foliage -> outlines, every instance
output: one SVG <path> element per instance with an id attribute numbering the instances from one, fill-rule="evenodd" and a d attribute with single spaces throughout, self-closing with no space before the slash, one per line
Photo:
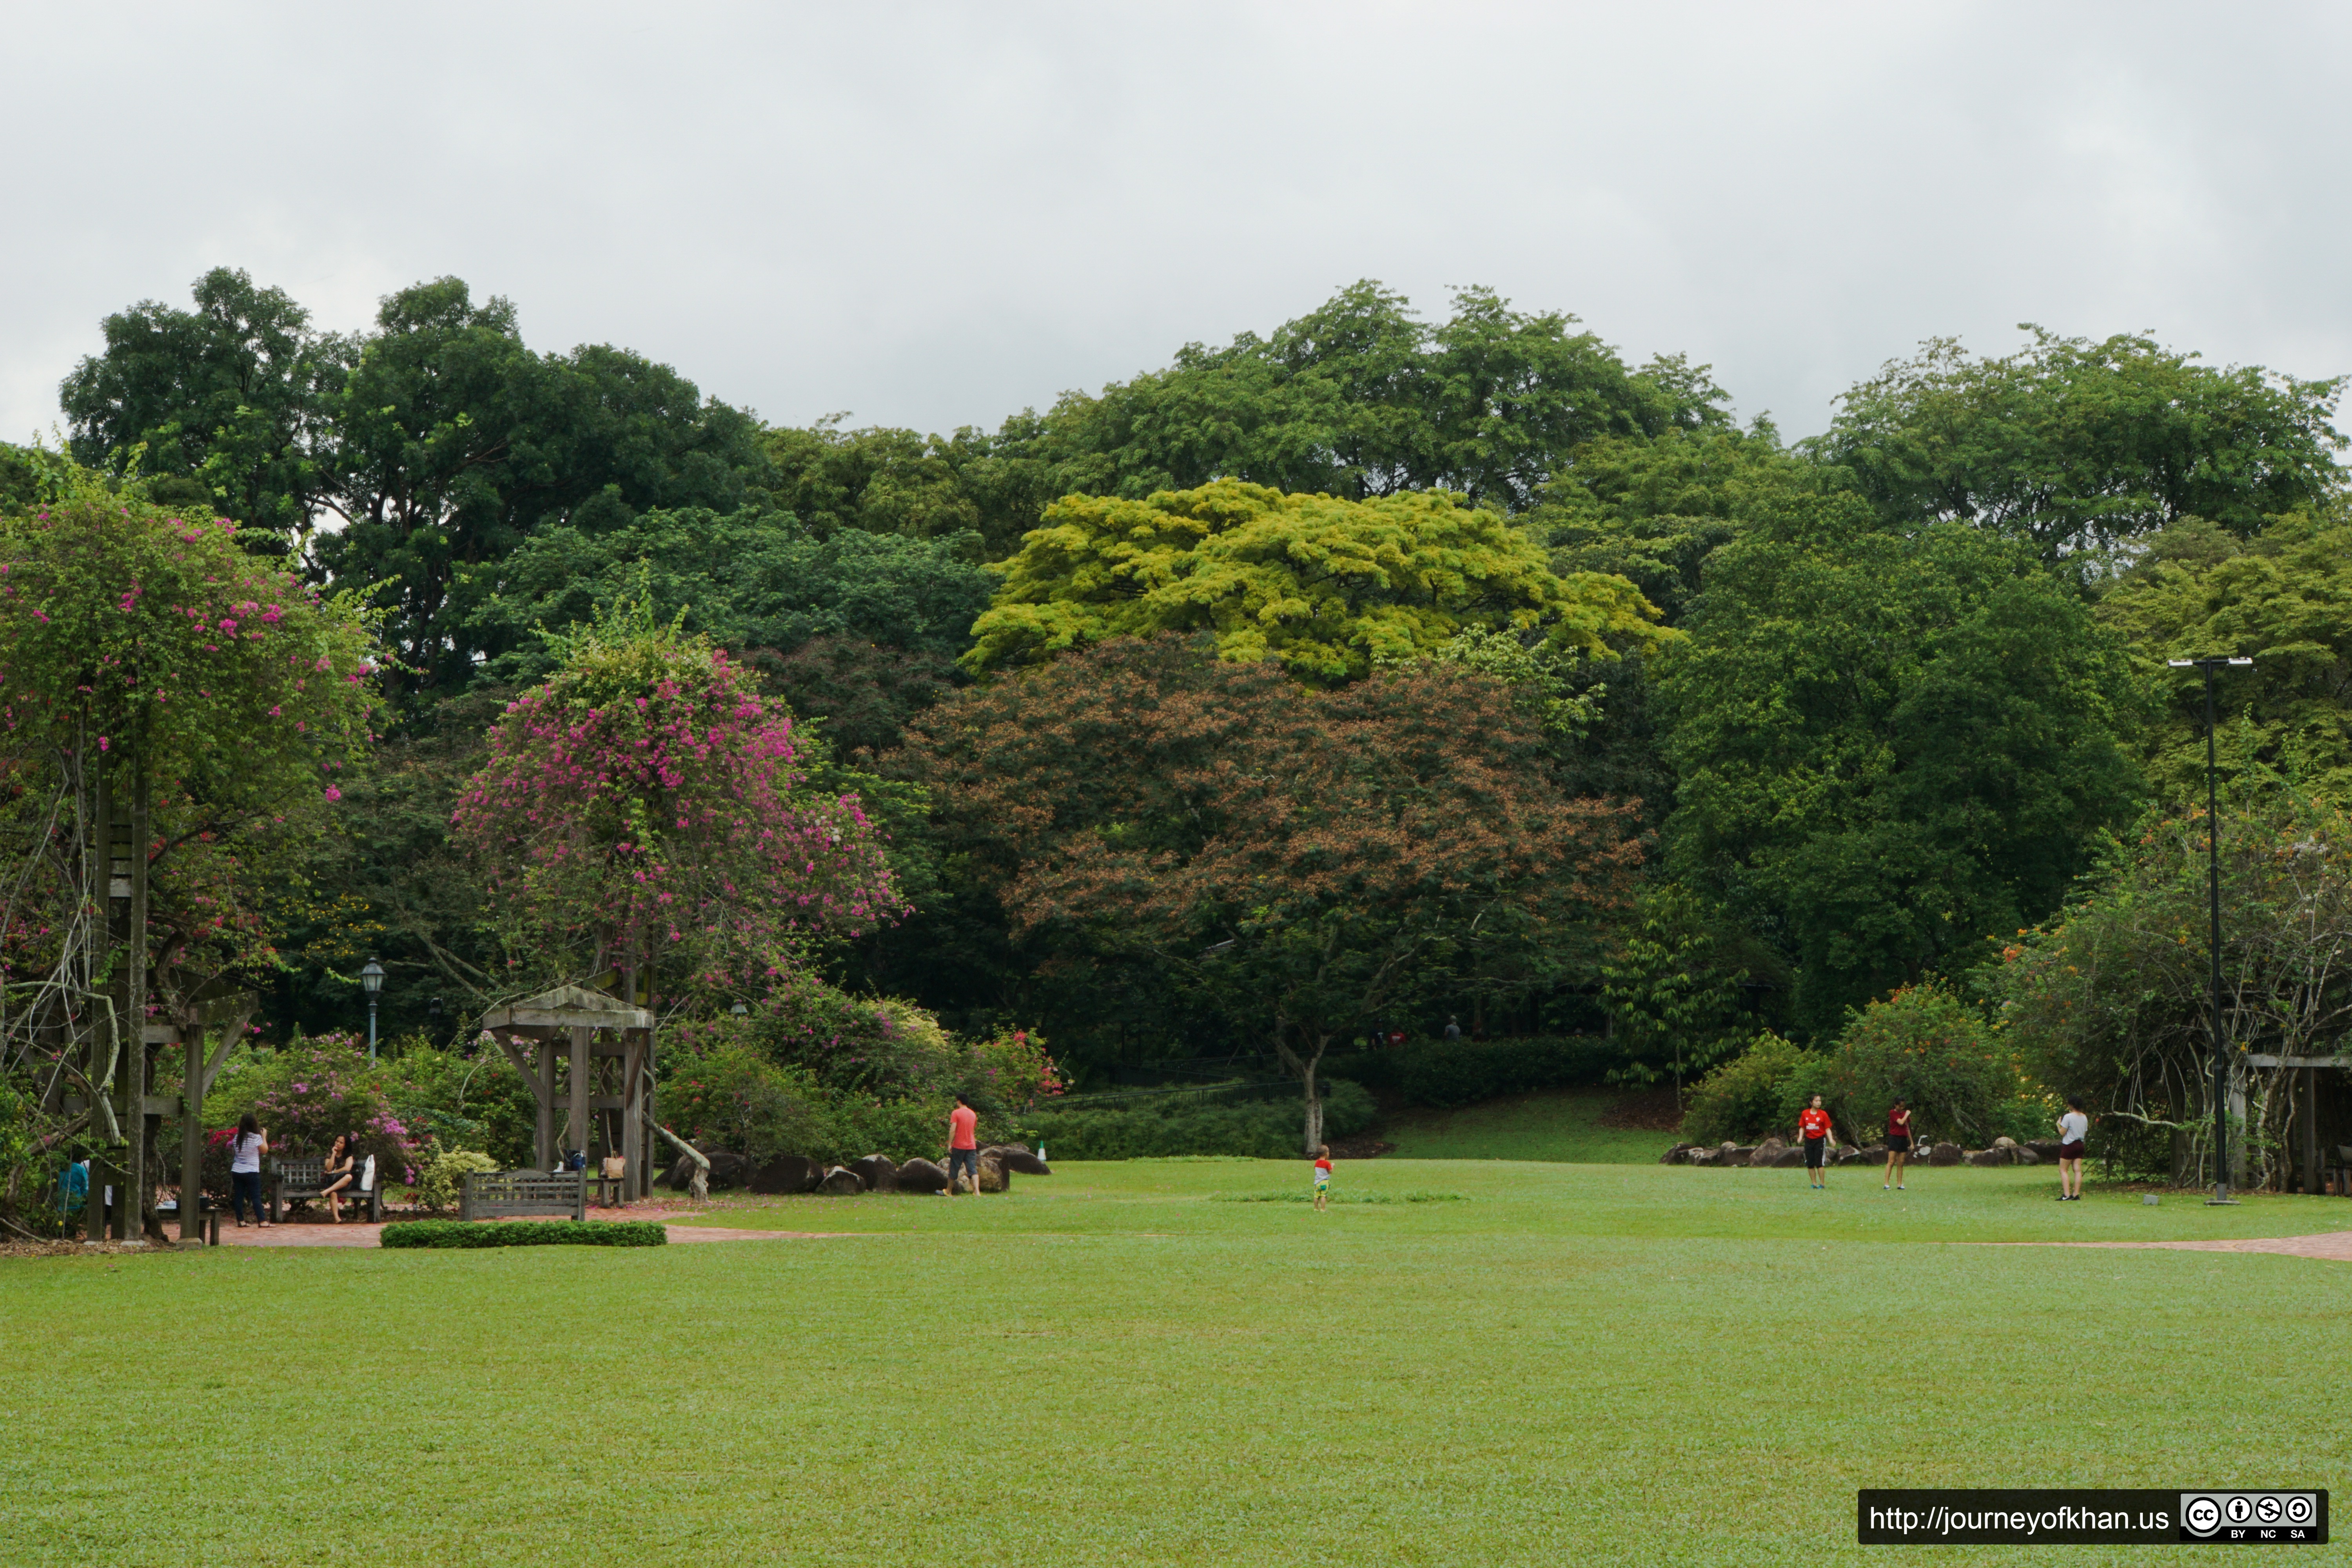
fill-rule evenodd
<path id="1" fill-rule="evenodd" d="M 1300 1108 L 1295 1101 L 1231 1105 L 1050 1109 L 1028 1115 L 1021 1123 L 1033 1142 L 1042 1142 L 1054 1160 L 1129 1160 L 1181 1155 L 1235 1155 L 1264 1159 L 1296 1158 L 1300 1146 Z M 1349 1136 L 1371 1124 L 1377 1110 L 1369 1092 L 1347 1079 L 1332 1079 L 1324 1086 L 1320 1139 Z"/>
<path id="2" fill-rule="evenodd" d="M 383 1067 L 367 1062 L 362 1035 L 330 1034 L 296 1039 L 257 1062 L 255 1068 L 226 1083 L 218 1081 L 205 1106 L 208 1118 L 226 1124 L 249 1109 L 269 1138 L 274 1154 L 289 1158 L 326 1156 L 337 1136 L 357 1134 L 359 1155 L 376 1157 L 380 1183 L 414 1183 L 422 1143 L 386 1102 Z"/>
<path id="3" fill-rule="evenodd" d="M 1668 826 L 1669 863 L 1676 875 L 1772 938 L 1791 967 L 1794 1023 L 1826 1037 L 1849 1006 L 1930 973 L 1952 973 L 1982 957 L 1985 932 L 2013 929 L 2055 908 L 2110 825 L 2127 818 L 2138 782 L 2124 746 L 2137 721 L 2139 690 L 2114 638 L 2094 624 L 2077 595 L 2037 568 L 2023 547 L 1962 525 L 1940 524 L 1905 537 L 1858 528 L 1850 504 L 1823 502 L 1720 550 L 1685 623 L 1691 637 L 1666 658 L 1659 695 L 1672 727 L 1665 751 L 1680 773 L 1678 806 Z"/>
<path id="4" fill-rule="evenodd" d="M 986 608 L 994 582 L 971 558 L 974 537 L 908 538 L 845 530 L 821 535 L 783 514 L 748 510 L 728 514 L 691 510 L 647 512 L 616 527 L 594 531 L 569 525 L 542 527 L 505 557 L 469 573 L 467 592 L 479 598 L 467 627 L 494 656 L 487 668 L 499 679 L 537 680 L 553 669 L 561 650 L 533 632 L 597 623 L 624 600 L 648 605 L 662 619 L 682 616 L 685 627 L 738 653 L 762 647 L 789 653 L 820 636 L 950 659 L 966 650 L 972 621 Z"/>
<path id="5" fill-rule="evenodd" d="M 416 1203 L 426 1211 L 437 1213 L 457 1206 L 463 1194 L 464 1177 L 469 1173 L 495 1173 L 506 1167 L 485 1152 L 461 1148 L 445 1148 L 436 1142 L 424 1155 L 415 1187 Z"/>
<path id="6" fill-rule="evenodd" d="M 1566 581 L 1552 574 L 1538 546 L 1496 513 L 1466 508 L 1446 492 L 1416 492 L 1355 501 L 1223 479 L 1192 490 L 1157 492 L 1142 500 L 1071 495 L 1055 503 L 1013 560 L 998 566 L 1005 583 L 972 629 L 976 642 L 964 662 L 975 670 L 1032 661 L 1120 636 L 1210 632 L 1221 658 L 1245 662 L 1272 657 L 1300 679 L 1328 683 L 1362 677 L 1375 662 L 1429 655 L 1466 626 L 1547 629 L 1552 639 L 1596 657 L 1613 657 L 1612 639 L 1655 644 L 1654 610 L 1622 580 L 1588 573 Z"/>
<path id="7" fill-rule="evenodd" d="M 949 438 L 885 426 L 843 431 L 835 416 L 806 428 L 770 428 L 760 439 L 772 473 L 766 490 L 774 502 L 824 538 L 848 529 L 922 540 L 976 533 L 985 559 L 1012 553 L 1022 533 L 1034 526 L 1047 501 L 1076 486 L 1065 481 L 1057 464 L 1038 450 L 1042 421 L 1030 414 L 1007 420 L 998 437 L 966 427 Z"/>
<path id="8" fill-rule="evenodd" d="M 1717 1066 L 1691 1093 L 1684 1122 L 1685 1135 L 1696 1143 L 1709 1144 L 1724 1142 L 1752 1142 L 1771 1135 L 1792 1137 L 1800 1112 L 1816 1091 L 1826 1094 L 1828 1062 L 1822 1056 L 1804 1050 L 1769 1030 L 1759 1035 L 1742 1054 Z"/>
<path id="9" fill-rule="evenodd" d="M 922 721 L 912 758 L 935 803 L 989 879 L 1018 933 L 1075 952 L 1139 952 L 1181 973 L 1249 1037 L 1267 1038 L 1312 1094 L 1312 1068 L 1328 1044 L 1473 950 L 1490 971 L 1507 956 L 1533 982 L 1549 983 L 1591 938 L 1586 921 L 1622 903 L 1637 852 L 1612 805 L 1561 799 L 1545 778 L 1542 733 L 1497 682 L 1452 666 L 1416 664 L 1328 694 L 1299 687 L 1270 665 L 1204 660 L 1175 638 L 1115 642 L 1018 679 L 966 693 Z"/>
<path id="10" fill-rule="evenodd" d="M 794 714 L 821 727 L 820 735 L 840 758 L 892 751 L 902 743 L 905 727 L 914 716 L 945 700 L 961 684 L 962 671 L 948 656 L 842 637 L 820 636 L 784 654 L 765 648 L 753 649 L 748 659 L 767 690 L 782 698 Z"/>
<path id="11" fill-rule="evenodd" d="M 653 622 L 643 605 L 627 605 L 567 641 L 562 671 L 510 703 L 491 738 L 489 758 L 462 796 L 455 818 L 460 842 L 480 857 L 515 950 L 548 952 L 572 972 L 657 964 L 679 987 L 732 991 L 780 975 L 813 945 L 896 917 L 903 907 L 856 797 L 822 798 L 802 787 L 789 718 L 756 693 L 747 671 L 700 639 Z"/>
<path id="12" fill-rule="evenodd" d="M 387 1224 L 379 1234 L 381 1247 L 398 1248 L 474 1248 L 526 1246 L 568 1246 L 649 1247 L 667 1244 L 667 1228 L 656 1221 L 519 1221 L 470 1223 L 452 1220 L 424 1220 Z"/>
<path id="13" fill-rule="evenodd" d="M 1687 1075 L 1702 1071 L 1743 1044 L 1742 985 L 1751 973 L 1734 955 L 1718 913 L 1678 884 L 1660 883 L 1643 891 L 1619 954 L 1602 965 L 1602 993 L 1624 1055 L 1611 1075 L 1613 1082 L 1650 1083 L 1670 1072 L 1678 1089 Z"/>
<path id="14" fill-rule="evenodd" d="M 1846 468 L 1885 516 L 1906 526 L 1955 519 L 2025 542 L 2045 563 L 2105 550 L 2194 515 L 2244 536 L 2259 531 L 2264 518 L 2325 500 L 2339 485 L 2335 456 L 2342 439 L 2331 426 L 2342 380 L 2301 381 L 2252 366 L 2213 369 L 2144 337 L 2119 335 L 2096 342 L 2028 328 L 2032 341 L 2010 356 L 1974 358 L 1953 339 L 1929 340 L 1916 358 L 1885 365 L 1878 378 L 1845 393 L 1832 429 L 1812 446 L 1818 457 Z"/>
<path id="15" fill-rule="evenodd" d="M 2180 1131 L 2191 1158 L 2210 1160 L 2212 1058 L 2207 887 L 2210 820 L 2202 815 L 2150 820 L 2114 849 L 2078 899 L 2045 924 L 2020 931 L 1984 979 L 2000 1026 L 2034 1077 L 2058 1093 L 2078 1095 L 2103 1121 Z M 2288 1056 L 2332 1054 L 2352 1018 L 2352 820 L 2336 809 L 2288 797 L 2228 811 L 2221 826 L 2222 1033 L 2230 1049 Z M 2294 1069 L 2241 1068 L 2257 1184 L 2284 1181 L 2285 1136 L 2296 1107 Z"/>
<path id="16" fill-rule="evenodd" d="M 1600 1084 L 1619 1058 L 1613 1043 L 1594 1036 L 1536 1037 L 1485 1041 L 1433 1039 L 1415 1041 L 1399 1048 L 1375 1049 L 1359 1057 L 1334 1060 L 1332 1070 L 1372 1088 L 1393 1090 L 1405 1105 L 1445 1109 L 1511 1094 Z"/>
<path id="17" fill-rule="evenodd" d="M 979 1106 L 1015 1116 L 1045 1107 L 1066 1091 L 1055 1061 L 1046 1052 L 1044 1036 L 1015 1028 L 971 1044 L 970 1050 L 971 1064 L 964 1075 L 964 1090 Z"/>
<path id="18" fill-rule="evenodd" d="M 1932 983 L 1902 988 L 1851 1016 L 1830 1058 L 1825 1100 L 1835 1115 L 1860 1140 L 1879 1135 L 1895 1098 L 1903 1098 L 1914 1113 L 1914 1139 L 1940 1139 L 1972 1148 L 1989 1146 L 1998 1135 L 2015 1135 L 2021 1123 L 2032 1135 L 2047 1135 L 2032 1125 L 2055 1123 L 2056 1110 L 2022 1078 L 2012 1051 L 1996 1038 L 1981 1015 L 1947 986 Z M 2036 1114 L 2021 1117 L 2017 1108 L 2030 1098 Z"/>
<path id="19" fill-rule="evenodd" d="M 1089 395 L 1073 394 L 1025 428 L 1009 420 L 993 449 L 1047 459 L 1062 489 L 1136 498 L 1229 478 L 1284 489 L 1357 500 L 1423 490 L 1452 490 L 1486 508 L 1520 510 L 1586 441 L 1723 423 L 1722 393 L 1701 368 L 1667 355 L 1635 372 L 1566 313 L 1522 314 L 1487 288 L 1455 290 L 1451 319 L 1436 325 L 1419 321 L 1405 299 L 1368 279 L 1343 289 L 1321 308 L 1260 338 L 1247 332 L 1220 350 L 1187 344 L 1169 368 Z"/>
<path id="20" fill-rule="evenodd" d="M 720 1045 L 673 1062 L 662 1084 L 662 1110 L 673 1131 L 698 1145 L 737 1152 L 757 1164 L 782 1152 L 813 1152 L 823 1141 L 822 1090 L 806 1070 L 779 1067 L 743 1044 Z"/>
<path id="21" fill-rule="evenodd" d="M 386 1042 L 387 1054 L 377 1071 L 389 1109 L 418 1142 L 436 1141 L 444 1146 L 483 1149 L 502 1169 L 527 1166 L 534 1157 L 537 1100 L 503 1053 L 488 1040 L 474 1041 L 472 1054 L 439 1047 L 414 1036 Z"/>
<path id="22" fill-rule="evenodd" d="M 2204 685 L 2199 671 L 2167 669 L 2166 659 L 2219 655 L 2252 657 L 2252 668 L 2217 670 L 2218 749 L 2222 773 L 2240 795 L 2274 781 L 2336 805 L 2352 805 L 2352 525 L 2338 516 L 2301 512 L 2273 520 L 2262 532 L 2245 541 L 2201 519 L 2183 520 L 2148 540 L 2144 558 L 2102 595 L 2095 609 L 2099 620 L 2128 642 L 2147 679 L 2164 692 L 2163 721 L 2149 730 L 2147 770 L 2157 798 L 2173 810 L 2203 800 L 2205 783 Z"/>

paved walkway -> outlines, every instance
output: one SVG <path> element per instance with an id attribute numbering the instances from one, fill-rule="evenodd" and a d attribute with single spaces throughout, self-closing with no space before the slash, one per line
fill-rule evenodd
<path id="1" fill-rule="evenodd" d="M 2169 1241 L 2053 1241 L 1969 1244 L 1997 1246 L 2188 1250 L 2191 1251 L 2267 1254 L 2352 1262 L 2352 1230 L 2299 1237 Z"/>
<path id="2" fill-rule="evenodd" d="M 289 1247 L 381 1246 L 382 1224 L 283 1223 L 264 1227 L 239 1228 L 225 1221 L 219 1232 L 222 1246 Z M 778 1229 L 726 1227 L 671 1223 L 679 1210 L 651 1208 L 592 1209 L 591 1220 L 631 1220 L 662 1222 L 670 1243 L 824 1238 L 856 1233 L 824 1233 Z"/>

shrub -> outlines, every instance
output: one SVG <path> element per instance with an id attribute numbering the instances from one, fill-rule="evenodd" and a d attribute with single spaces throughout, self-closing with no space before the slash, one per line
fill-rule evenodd
<path id="1" fill-rule="evenodd" d="M 227 1094 L 216 1093 L 206 1100 L 206 1118 L 226 1126 L 249 1109 L 268 1133 L 274 1156 L 319 1157 L 328 1153 L 336 1136 L 351 1131 L 359 1134 L 359 1155 L 376 1159 L 379 1184 L 414 1183 L 418 1142 L 384 1097 L 385 1064 L 367 1061 L 363 1037 L 340 1032 L 307 1037 L 299 1036 L 276 1052 L 253 1058 Z"/>
<path id="2" fill-rule="evenodd" d="M 1692 1092 L 1685 1118 L 1685 1135 L 1695 1142 L 1752 1142 L 1771 1134 L 1792 1135 L 1798 1113 L 1811 1093 L 1819 1092 L 1828 1066 L 1821 1057 L 1800 1048 L 1769 1030 L 1759 1035 L 1743 1054 L 1717 1067 Z"/>
<path id="3" fill-rule="evenodd" d="M 1850 1015 L 1830 1065 L 1827 1091 L 1842 1122 L 1867 1139 L 1879 1133 L 1893 1099 L 1906 1098 L 1915 1112 L 1915 1136 L 1945 1138 L 1980 1148 L 2024 1121 L 2032 1136 L 2048 1136 L 2031 1124 L 2056 1120 L 2039 1116 L 2039 1090 L 2027 1083 L 2012 1056 L 1995 1046 L 1991 1031 L 1978 1012 L 1938 984 L 1906 987 Z"/>
<path id="4" fill-rule="evenodd" d="M 1600 1084 L 1619 1058 L 1612 1043 L 1599 1037 L 1542 1037 L 1480 1042 L 1436 1040 L 1387 1053 L 1391 1065 L 1387 1075 L 1409 1104 L 1443 1109 L 1512 1093 Z"/>
<path id="5" fill-rule="evenodd" d="M 1066 1092 L 1055 1063 L 1045 1051 L 1044 1037 L 1018 1029 L 971 1044 L 961 1068 L 958 1086 L 984 1115 L 990 1110 L 1021 1112 L 1049 1102 Z"/>
<path id="6" fill-rule="evenodd" d="M 389 1107 L 420 1145 L 437 1141 L 444 1148 L 478 1149 L 501 1163 L 499 1168 L 522 1168 L 535 1160 L 536 1102 L 530 1088 L 496 1045 L 481 1039 L 471 1055 L 437 1047 L 418 1035 L 394 1042 L 383 1068 L 384 1091 Z"/>
<path id="7" fill-rule="evenodd" d="M 1160 1107 L 1145 1104 L 1093 1110 L 1058 1108 L 1025 1118 L 1024 1130 L 1033 1141 L 1045 1142 L 1050 1159 L 1117 1160 L 1186 1155 L 1234 1155 L 1268 1159 L 1297 1159 L 1304 1125 L 1304 1107 L 1295 1099 L 1277 1101 L 1220 1105 L 1184 1100 Z M 1325 1138 L 1344 1137 L 1371 1125 L 1378 1110 L 1369 1092 L 1354 1081 L 1333 1080 L 1323 1086 Z"/>
<path id="8" fill-rule="evenodd" d="M 666 1227 L 659 1223 L 648 1221 L 528 1221 L 473 1223 L 452 1220 L 425 1220 L 385 1225 L 379 1236 L 383 1247 L 442 1247 L 467 1248 L 558 1245 L 595 1245 L 617 1247 L 648 1247 L 667 1244 Z"/>
<path id="9" fill-rule="evenodd" d="M 417 1201 L 428 1211 L 438 1212 L 456 1207 L 462 1194 L 464 1178 L 467 1173 L 498 1172 L 505 1167 L 487 1154 L 476 1151 L 456 1148 L 443 1150 L 436 1143 L 423 1166 L 416 1185 Z"/>
<path id="10" fill-rule="evenodd" d="M 778 1067 L 746 1044 L 731 1041 L 672 1063 L 662 1088 L 662 1108 L 673 1129 L 702 1147 L 735 1151 L 757 1164 L 783 1152 L 815 1152 L 825 1141 L 821 1091 L 805 1070 Z"/>

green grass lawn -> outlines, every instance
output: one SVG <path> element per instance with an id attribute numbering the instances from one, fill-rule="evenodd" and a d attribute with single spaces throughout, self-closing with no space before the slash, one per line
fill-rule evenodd
<path id="1" fill-rule="evenodd" d="M 2352 1423 L 2343 1369 L 2345 1266 L 2277 1257 L 1945 1246 L 1946 1242 L 2298 1234 L 2352 1226 L 2352 1204 L 2259 1197 L 2232 1211 L 2101 1194 L 2060 1206 L 2046 1171 L 1925 1171 L 1900 1197 L 1847 1169 L 1817 1195 L 1801 1173 L 1393 1160 L 1341 1163 L 1339 1194 L 1454 1193 L 1465 1201 L 1306 1205 L 1214 1200 L 1297 1191 L 1304 1164 L 1206 1160 L 1065 1167 L 1000 1199 L 792 1199 L 720 1205 L 713 1222 L 852 1233 L 827 1240 L 488 1252 L 284 1251 L 0 1261 L 0 1324 L 14 1439 L 0 1462 L 0 1559 L 11 1563 L 1256 1564 L 1854 1562 L 1853 1491 L 1864 1485 L 2343 1485 Z M 2158 1561 L 2171 1549 L 2089 1549 L 2074 1562 Z M 2022 1549 L 1967 1552 L 1968 1562 L 2048 1562 Z"/>
<path id="2" fill-rule="evenodd" d="M 1672 1133 L 1604 1128 L 1598 1123 L 1601 1114 L 1622 1097 L 1615 1093 L 1551 1092 L 1510 1097 L 1449 1110 L 1411 1110 L 1384 1118 L 1380 1136 L 1396 1144 L 1395 1157 L 1422 1160 L 1504 1160 L 1595 1163 L 1653 1163 L 1678 1139 Z"/>

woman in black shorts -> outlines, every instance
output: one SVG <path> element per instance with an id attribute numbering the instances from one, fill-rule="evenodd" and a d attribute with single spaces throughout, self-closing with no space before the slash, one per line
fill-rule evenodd
<path id="1" fill-rule="evenodd" d="M 1902 1175 L 1911 1146 L 1912 1114 L 1905 1100 L 1897 1097 L 1889 1110 L 1885 1140 L 1887 1152 L 1887 1163 L 1883 1189 L 1903 1190 Z"/>

